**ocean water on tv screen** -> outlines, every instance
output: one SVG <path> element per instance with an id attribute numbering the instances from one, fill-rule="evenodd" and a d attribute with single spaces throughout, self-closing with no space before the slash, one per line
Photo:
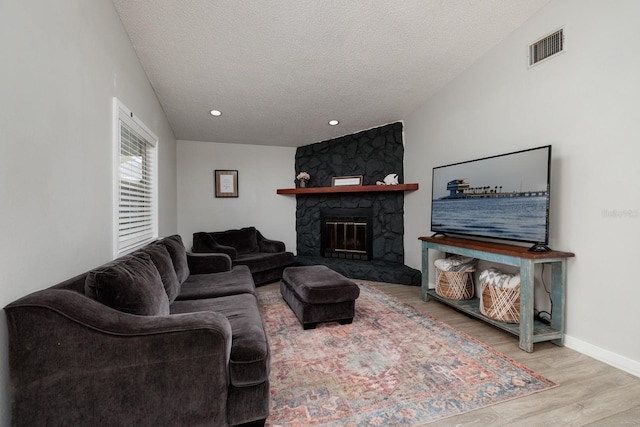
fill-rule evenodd
<path id="1" fill-rule="evenodd" d="M 546 242 L 546 210 L 547 202 L 545 196 L 538 197 L 482 198 L 443 200 L 432 200 L 432 231 L 453 233 L 531 242 Z"/>

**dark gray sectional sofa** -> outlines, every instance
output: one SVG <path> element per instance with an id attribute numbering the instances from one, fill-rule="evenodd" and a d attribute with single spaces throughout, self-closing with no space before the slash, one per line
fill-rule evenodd
<path id="1" fill-rule="evenodd" d="M 9 355 L 13 424 L 23 426 L 51 425 L 96 426 L 124 425 L 147 426 L 195 426 L 262 425 L 269 412 L 270 349 L 258 305 L 251 273 L 246 266 L 232 266 L 229 257 L 223 254 L 191 254 L 186 252 L 179 235 L 156 241 L 139 250 L 41 291 L 26 296 L 5 307 L 9 336 Z"/>

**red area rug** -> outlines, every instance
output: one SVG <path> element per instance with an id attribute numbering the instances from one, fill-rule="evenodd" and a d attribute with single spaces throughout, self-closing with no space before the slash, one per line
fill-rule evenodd
<path id="1" fill-rule="evenodd" d="M 368 285 L 361 285 L 361 294 L 356 303 L 356 312 L 353 324 L 343 326 L 336 323 L 320 324 L 317 329 L 304 331 L 293 313 L 277 291 L 258 293 L 272 350 L 271 391 L 271 412 L 266 426 L 410 426 L 441 419 L 552 388 L 555 384 L 471 337 L 422 313 Z"/>

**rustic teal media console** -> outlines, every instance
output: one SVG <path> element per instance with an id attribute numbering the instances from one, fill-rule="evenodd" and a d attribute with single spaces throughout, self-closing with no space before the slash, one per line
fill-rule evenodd
<path id="1" fill-rule="evenodd" d="M 441 236 L 419 238 L 422 242 L 422 300 L 427 301 L 431 298 L 451 306 L 467 314 L 482 320 L 518 336 L 520 348 L 528 352 L 533 352 L 533 343 L 549 341 L 561 346 L 564 344 L 566 291 L 566 270 L 567 258 L 574 257 L 574 253 L 557 251 L 533 252 L 524 247 Z M 520 324 L 513 324 L 497 321 L 484 316 L 480 311 L 478 298 L 463 301 L 451 300 L 442 297 L 429 287 L 429 250 L 462 255 L 497 263 L 518 267 L 521 275 Z M 534 267 L 539 264 L 549 264 L 551 268 L 551 296 L 553 303 L 553 311 L 550 325 L 534 319 Z"/>

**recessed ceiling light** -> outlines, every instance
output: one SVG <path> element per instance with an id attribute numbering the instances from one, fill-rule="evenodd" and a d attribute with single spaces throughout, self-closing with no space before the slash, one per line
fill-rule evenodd
<path id="1" fill-rule="evenodd" d="M 210 111 L 210 114 L 213 116 L 220 116 L 222 115 L 221 111 L 213 109 L 213 110 Z"/>
<path id="2" fill-rule="evenodd" d="M 328 125 L 335 126 L 339 124 L 339 121 L 334 119 L 335 120 L 331 120 L 327 123 L 330 124 Z"/>

